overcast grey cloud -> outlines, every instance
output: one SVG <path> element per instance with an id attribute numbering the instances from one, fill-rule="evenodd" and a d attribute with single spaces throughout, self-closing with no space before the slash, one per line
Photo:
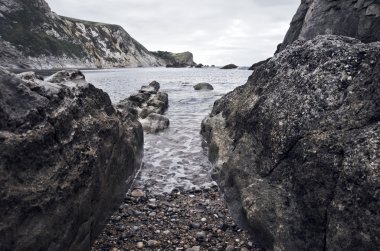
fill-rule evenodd
<path id="1" fill-rule="evenodd" d="M 237 0 L 233 1 L 219 0 L 86 0 L 47 0 L 52 10 L 61 15 L 87 20 L 118 24 L 124 27 L 128 33 L 150 50 L 163 50 L 175 52 L 189 51 L 193 52 L 195 61 L 199 63 L 221 65 L 232 63 L 247 66 L 271 56 L 276 48 L 277 44 L 281 42 L 286 32 L 300 2 L 299 0 Z"/>

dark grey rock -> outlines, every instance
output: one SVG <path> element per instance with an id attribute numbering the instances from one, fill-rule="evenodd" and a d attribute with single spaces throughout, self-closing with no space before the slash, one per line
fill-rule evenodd
<path id="1" fill-rule="evenodd" d="M 253 71 L 260 66 L 268 62 L 271 58 L 268 58 L 268 59 L 261 61 L 258 62 L 252 65 L 248 70 L 253 70 Z"/>
<path id="2" fill-rule="evenodd" d="M 279 46 L 279 50 L 282 50 L 293 42 L 298 39 L 307 40 L 311 39 L 318 35 L 340 35 L 357 38 L 367 43 L 369 42 L 380 41 L 380 2 L 377 0 L 361 0 L 357 1 L 335 0 L 331 1 L 321 0 L 302 0 L 297 12 L 293 18 L 291 25 L 282 44 Z"/>
<path id="3" fill-rule="evenodd" d="M 191 67 L 197 64 L 193 61 L 193 54 L 189 52 L 175 53 L 164 51 L 158 51 L 156 52 L 152 52 L 153 54 L 159 58 L 160 58 L 165 61 L 167 69 L 168 68 L 176 68 Z"/>
<path id="4" fill-rule="evenodd" d="M 224 193 L 231 211 L 241 226 L 251 231 L 253 237 L 268 250 L 376 250 L 380 245 L 380 216 L 379 212 L 380 160 L 380 43 L 364 44 L 355 39 L 335 36 L 319 36 L 306 42 L 298 41 L 291 45 L 255 70 L 247 83 L 215 102 L 212 114 L 202 122 L 202 133 L 208 143 L 210 160 L 214 163 L 214 175 Z"/>
<path id="5" fill-rule="evenodd" d="M 233 64 L 229 64 L 227 65 L 222 67 L 221 69 L 235 69 L 239 67 Z"/>
<path id="6" fill-rule="evenodd" d="M 170 123 L 168 118 L 163 115 L 169 107 L 169 101 L 168 94 L 163 92 L 159 92 L 160 86 L 159 82 L 153 81 L 147 86 L 142 86 L 139 93 L 132 95 L 126 99 L 119 102 L 116 106 L 122 114 L 129 114 L 129 116 L 136 115 L 143 126 L 145 132 L 150 133 L 156 133 L 168 128 Z"/>
<path id="7" fill-rule="evenodd" d="M 196 84 L 193 88 L 196 90 L 214 90 L 213 86 L 211 84 L 207 83 L 198 83 L 200 84 Z"/>
<path id="8" fill-rule="evenodd" d="M 123 120 L 112 106 L 109 96 L 101 90 L 86 82 L 80 72 L 61 72 L 53 77 L 55 83 L 45 82 L 31 76 L 21 78 L 0 69 L 0 243 L 0 250 L 90 250 L 91 243 L 102 228 L 106 220 L 119 205 L 137 168 L 140 166 L 143 147 L 143 133 L 140 123 L 135 119 Z M 66 82 L 58 82 L 58 75 L 63 77 Z M 65 78 L 69 75 L 74 77 Z"/>
<path id="9" fill-rule="evenodd" d="M 156 81 L 151 82 L 148 86 L 142 86 L 139 92 L 145 93 L 146 92 L 151 93 L 149 94 L 154 94 L 158 92 L 160 88 L 160 84 Z"/>
<path id="10" fill-rule="evenodd" d="M 191 222 L 190 227 L 194 229 L 198 229 L 202 226 L 198 223 L 192 223 Z"/>
<path id="11" fill-rule="evenodd" d="M 196 235 L 196 240 L 200 242 L 205 241 L 206 237 L 206 233 L 202 231 L 201 232 L 197 232 Z"/>

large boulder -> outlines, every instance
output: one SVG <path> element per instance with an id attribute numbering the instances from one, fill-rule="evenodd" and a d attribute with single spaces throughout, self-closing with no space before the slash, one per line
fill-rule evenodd
<path id="1" fill-rule="evenodd" d="M 291 23 L 291 25 L 281 46 L 279 46 L 279 50 L 282 50 L 293 42 L 298 39 L 308 40 L 320 35 L 327 35 L 327 34 L 347 36 L 357 38 L 365 42 L 369 42 L 380 41 L 380 1 L 376 0 L 361 0 L 357 1 L 337 0 L 301 0 L 301 4 Z"/>
<path id="2" fill-rule="evenodd" d="M 18 76 L 0 69 L 0 244 L 0 250 L 15 250 L 19 251 L 34 250 L 91 250 L 91 243 L 102 228 L 107 218 L 119 205 L 141 162 L 143 147 L 143 133 L 141 124 L 126 113 L 121 114 L 114 109 L 108 95 L 85 81 L 84 77 L 79 71 L 61 72 L 49 79 L 54 83 L 42 81 L 39 77 L 29 73 Z"/>
<path id="3" fill-rule="evenodd" d="M 164 92 L 160 92 L 160 85 L 157 81 L 153 81 L 147 86 L 142 86 L 138 93 L 132 95 L 126 99 L 122 100 L 117 104 L 117 108 L 121 111 L 130 111 L 127 113 L 136 113 L 139 120 L 142 124 L 145 132 L 150 133 L 156 133 L 165 129 L 169 127 L 169 119 L 163 116 L 169 106 L 168 94 Z"/>
<path id="4" fill-rule="evenodd" d="M 231 210 L 241 225 L 252 232 L 252 236 L 268 250 L 377 250 L 380 245 L 380 97 L 380 43 L 363 44 L 358 40 L 345 37 L 329 36 L 319 36 L 307 42 L 298 41 L 255 70 L 247 83 L 216 102 L 210 116 L 203 121 L 202 133 L 208 143 L 210 160 L 214 163 L 214 175 L 224 193 Z"/>

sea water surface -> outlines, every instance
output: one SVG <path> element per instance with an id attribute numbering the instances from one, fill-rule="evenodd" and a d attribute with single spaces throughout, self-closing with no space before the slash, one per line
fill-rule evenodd
<path id="1" fill-rule="evenodd" d="M 214 101 L 240 85 L 245 84 L 252 72 L 247 70 L 223 70 L 215 68 L 206 68 L 202 69 L 188 68 L 175 69 L 171 68 L 129 68 L 125 69 L 95 70 L 84 71 L 87 81 L 107 92 L 114 103 L 126 98 L 139 90 L 142 85 L 146 85 L 155 80 L 161 84 L 161 91 L 169 93 L 169 108 L 165 115 L 170 119 L 170 128 L 158 134 L 145 134 L 144 153 L 143 165 L 136 179 L 134 186 L 142 188 L 156 194 L 170 192 L 174 189 L 187 190 L 205 188 L 215 184 L 211 178 L 211 165 L 207 158 L 207 154 L 202 147 L 202 138 L 200 134 L 201 121 L 211 112 Z M 214 91 L 195 91 L 192 86 L 201 82 L 206 82 L 213 85 Z"/>

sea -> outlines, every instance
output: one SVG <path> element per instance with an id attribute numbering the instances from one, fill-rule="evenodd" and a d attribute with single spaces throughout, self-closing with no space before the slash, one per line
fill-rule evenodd
<path id="1" fill-rule="evenodd" d="M 157 134 L 144 134 L 144 153 L 143 164 L 132 186 L 141 188 L 155 194 L 170 193 L 173 189 L 184 190 L 195 190 L 207 188 L 216 185 L 211 176 L 212 166 L 208 160 L 206 151 L 202 146 L 202 138 L 200 134 L 201 121 L 211 112 L 214 102 L 225 94 L 246 83 L 253 71 L 236 69 L 228 70 L 223 70 L 216 68 L 125 68 L 121 69 L 84 70 L 87 81 L 108 93 L 113 103 L 117 103 L 135 93 L 140 89 L 142 85 L 146 85 L 153 81 L 159 82 L 161 86 L 161 91 L 169 94 L 169 108 L 165 114 L 170 119 L 170 127 L 166 130 Z M 214 91 L 194 91 L 193 85 L 206 81 L 214 87 Z"/>

